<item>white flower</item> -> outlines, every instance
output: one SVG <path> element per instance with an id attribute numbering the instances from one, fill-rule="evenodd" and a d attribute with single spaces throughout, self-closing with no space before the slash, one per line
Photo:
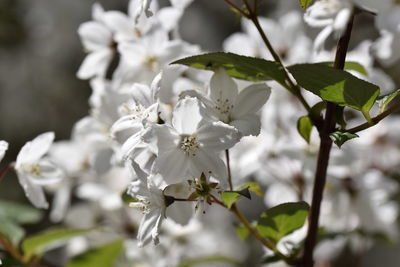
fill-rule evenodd
<path id="1" fill-rule="evenodd" d="M 48 132 L 38 136 L 33 140 L 25 144 L 22 148 L 17 157 L 15 168 L 18 176 L 19 182 L 23 188 L 27 197 L 33 204 L 35 206 L 39 208 L 48 208 L 48 202 L 46 201 L 42 186 L 59 182 L 64 176 L 63 172 L 49 160 L 43 157 L 48 151 L 54 139 L 54 132 Z"/>
<path id="2" fill-rule="evenodd" d="M 82 63 L 76 75 L 81 79 L 88 79 L 96 76 L 103 77 L 105 76 L 108 66 L 112 59 L 114 52 L 114 48 L 113 33 L 104 22 L 104 15 L 105 13 L 103 9 L 98 3 L 93 6 L 92 14 L 94 21 L 87 22 L 80 25 L 78 32 L 85 50 L 89 53 Z"/>
<path id="3" fill-rule="evenodd" d="M 313 27 L 322 27 L 324 28 L 318 35 L 315 40 L 314 45 L 316 51 L 322 50 L 325 41 L 332 32 L 334 32 L 336 37 L 341 36 L 345 29 L 351 15 L 353 6 L 350 0 L 321 0 L 316 2 L 307 9 L 304 18 L 309 25 Z"/>
<path id="4" fill-rule="evenodd" d="M 138 178 L 129 185 L 127 193 L 139 201 L 136 202 L 131 202 L 128 206 L 140 209 L 144 215 L 140 223 L 137 239 L 138 239 L 138 246 L 141 247 L 147 245 L 152 239 L 155 245 L 159 243 L 158 237 L 162 221 L 164 219 L 167 206 L 165 198 L 162 191 L 163 181 L 161 177 L 158 174 L 147 177 L 147 174 L 141 170 L 139 166 L 134 162 L 132 162 L 133 169 Z"/>
<path id="5" fill-rule="evenodd" d="M 195 96 L 199 98 L 213 114 L 216 119 L 233 126 L 243 135 L 259 135 L 261 125 L 259 116 L 255 114 L 266 102 L 270 95 L 271 90 L 266 84 L 260 83 L 251 85 L 245 88 L 239 93 L 236 83 L 227 74 L 223 69 L 219 69 L 211 78 L 209 92 L 207 98 L 196 91 L 192 90 L 187 92 L 188 95 Z"/>
<path id="6" fill-rule="evenodd" d="M 119 66 L 114 74 L 114 78 L 127 82 L 131 82 L 150 83 L 158 73 L 174 60 L 186 56 L 194 51 L 197 51 L 194 46 L 188 44 L 180 40 L 169 40 L 168 32 L 162 29 L 152 32 L 135 42 L 123 42 L 118 45 L 118 50 L 121 55 L 121 60 Z M 185 68 L 181 68 L 181 73 Z"/>
<path id="7" fill-rule="evenodd" d="M 1 161 L 2 160 L 4 156 L 6 151 L 7 151 L 8 147 L 8 143 L 6 141 L 0 140 L 0 163 Z"/>
<path id="8" fill-rule="evenodd" d="M 205 109 L 201 104 L 199 100 L 195 98 L 186 98 L 178 102 L 173 113 L 172 125 L 155 125 L 148 130 L 143 139 L 148 142 L 158 156 L 155 162 L 155 171 L 160 173 L 168 183 L 177 183 L 189 178 L 200 177 L 201 173 L 207 173 L 212 172 L 214 176 L 222 180 L 226 179 L 226 168 L 224 162 L 219 158 L 218 153 L 222 151 L 230 148 L 237 143 L 240 136 L 234 128 L 222 122 L 212 122 L 206 119 Z"/>

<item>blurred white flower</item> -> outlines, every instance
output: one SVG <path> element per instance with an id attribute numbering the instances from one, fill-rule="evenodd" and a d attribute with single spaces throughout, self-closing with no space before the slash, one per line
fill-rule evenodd
<path id="1" fill-rule="evenodd" d="M 15 168 L 18 175 L 19 182 L 24 190 L 27 197 L 32 203 L 35 206 L 39 208 L 48 208 L 48 202 L 46 201 L 42 186 L 59 182 L 64 176 L 64 172 L 48 159 L 44 156 L 49 150 L 54 138 L 54 132 L 48 132 L 43 134 L 42 134 L 37 137 L 23 146 L 17 157 Z"/>
<path id="2" fill-rule="evenodd" d="M 89 53 L 82 63 L 77 73 L 78 78 L 83 79 L 89 79 L 97 76 L 104 77 L 110 62 L 111 62 L 115 49 L 114 45 L 113 35 L 111 31 L 104 22 L 104 15 L 105 13 L 102 7 L 97 3 L 93 5 L 92 14 L 94 21 L 85 22 L 79 26 L 78 33 L 85 50 Z"/>

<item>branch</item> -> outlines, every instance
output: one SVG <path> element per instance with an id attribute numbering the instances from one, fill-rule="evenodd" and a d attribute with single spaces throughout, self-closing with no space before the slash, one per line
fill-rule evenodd
<path id="1" fill-rule="evenodd" d="M 357 126 L 343 131 L 351 133 L 356 133 L 362 131 L 371 127 L 377 124 L 382 120 L 391 114 L 396 112 L 400 110 L 400 101 L 389 108 L 385 111 L 375 117 L 371 119 L 371 122 L 367 122 Z"/>
<path id="2" fill-rule="evenodd" d="M 24 262 L 22 254 L 18 251 L 18 249 L 11 244 L 8 240 L 8 239 L 1 235 L 0 236 L 0 243 L 7 252 L 16 260 L 20 262 Z"/>
<path id="3" fill-rule="evenodd" d="M 332 141 L 328 135 L 335 129 L 335 120 L 336 104 L 328 102 L 323 127 L 320 136 L 321 140 L 314 183 L 312 200 L 309 218 L 309 225 L 307 235 L 305 240 L 303 257 L 302 258 L 301 266 L 309 267 L 313 267 L 313 254 L 316 243 L 318 231 L 320 208 L 323 196 L 323 191 L 325 186 L 328 166 L 329 162 L 330 152 L 332 145 Z M 355 14 L 353 9 L 353 12 L 349 20 L 345 31 L 338 42 L 334 66 L 335 68 L 340 69 L 344 68 L 346 56 L 350 39 Z"/>
<path id="4" fill-rule="evenodd" d="M 234 3 L 229 0 L 223 0 L 236 11 L 238 12 L 245 17 L 248 18 L 249 14 L 248 14 Z"/>

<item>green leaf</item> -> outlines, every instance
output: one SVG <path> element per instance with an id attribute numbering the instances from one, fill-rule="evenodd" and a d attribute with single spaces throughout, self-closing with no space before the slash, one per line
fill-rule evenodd
<path id="1" fill-rule="evenodd" d="M 118 258 L 121 254 L 123 250 L 123 240 L 119 240 L 109 243 L 97 248 L 88 251 L 75 257 L 68 263 L 67 267 L 106 267 L 115 266 L 114 263 Z"/>
<path id="2" fill-rule="evenodd" d="M 326 109 L 326 102 L 324 101 L 322 101 L 315 104 L 315 105 L 311 107 L 311 113 L 315 115 L 316 116 L 321 116 L 323 110 Z"/>
<path id="3" fill-rule="evenodd" d="M 345 71 L 332 68 L 323 64 L 299 64 L 288 68 L 300 86 L 322 98 L 323 100 L 332 102 L 341 105 L 350 107 L 361 111 L 366 118 L 369 119 L 369 111 L 372 107 L 380 92 L 378 86 L 360 79 Z"/>
<path id="4" fill-rule="evenodd" d="M 276 255 L 270 255 L 268 256 L 267 256 L 263 259 L 261 263 L 265 264 L 278 262 L 279 261 L 283 259 L 280 256 Z"/>
<path id="5" fill-rule="evenodd" d="M 262 191 L 261 187 L 257 182 L 253 181 L 254 182 L 249 182 L 236 188 L 236 190 L 240 191 L 246 189 L 246 188 L 250 191 L 261 197 L 264 195 Z"/>
<path id="6" fill-rule="evenodd" d="M 399 89 L 395 91 L 386 95 L 380 96 L 377 100 L 376 102 L 378 103 L 380 111 L 380 113 L 384 112 L 387 108 L 388 104 L 390 104 L 400 93 L 400 89 Z"/>
<path id="7" fill-rule="evenodd" d="M 16 223 L 13 221 L 6 218 L 0 218 L 0 234 L 8 239 L 12 244 L 17 245 L 25 235 L 25 230 Z"/>
<path id="8" fill-rule="evenodd" d="M 15 222 L 19 224 L 28 224 L 35 223 L 39 222 L 42 218 L 43 216 L 43 212 L 37 209 L 30 206 L 17 203 L 3 200 L 0 200 L 0 218 L 6 218 Z"/>
<path id="9" fill-rule="evenodd" d="M 182 64 L 194 68 L 215 71 L 222 68 L 232 77 L 244 80 L 256 82 L 271 80 L 271 79 L 285 85 L 285 73 L 282 67 L 278 63 L 258 58 L 243 56 L 231 53 L 215 52 L 217 53 L 211 53 L 193 56 L 181 59 L 171 63 L 172 64 Z"/>
<path id="10" fill-rule="evenodd" d="M 344 70 L 350 70 L 355 71 L 365 76 L 368 76 L 368 71 L 365 69 L 366 68 L 359 63 L 357 62 L 353 62 L 349 61 L 351 62 L 345 62 Z M 321 62 L 317 64 L 322 64 L 326 65 L 330 67 L 334 67 L 334 62 Z"/>
<path id="11" fill-rule="evenodd" d="M 238 192 L 240 191 L 224 191 L 226 192 L 222 192 L 221 198 L 224 203 L 227 207 L 229 209 L 231 208 L 233 204 L 237 202 L 237 201 L 244 195 Z"/>
<path id="12" fill-rule="evenodd" d="M 357 134 L 355 134 L 347 132 L 336 131 L 336 132 L 330 134 L 330 137 L 335 144 L 340 148 L 345 142 L 351 139 L 359 137 Z"/>
<path id="13" fill-rule="evenodd" d="M 310 142 L 310 138 L 313 125 L 312 121 L 311 120 L 308 116 L 303 116 L 299 118 L 297 122 L 297 129 L 299 133 L 308 144 Z"/>
<path id="14" fill-rule="evenodd" d="M 309 207 L 308 203 L 301 201 L 303 202 L 284 203 L 269 209 L 265 212 L 261 214 L 257 227 L 260 233 L 261 234 L 272 241 L 276 244 L 283 237 L 302 227 L 304 224 L 308 215 Z"/>
<path id="15" fill-rule="evenodd" d="M 54 248 L 64 245 L 67 240 L 73 237 L 81 235 L 89 232 L 94 229 L 53 229 L 35 235 L 27 238 L 22 242 L 22 249 L 27 258 L 29 258 L 34 255 L 40 256 L 47 251 Z"/>
<path id="16" fill-rule="evenodd" d="M 314 1 L 315 0 L 299 0 L 300 5 L 303 9 L 307 9 Z"/>

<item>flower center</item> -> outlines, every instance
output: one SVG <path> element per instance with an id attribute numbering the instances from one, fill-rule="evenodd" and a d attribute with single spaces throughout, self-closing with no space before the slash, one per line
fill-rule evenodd
<path id="1" fill-rule="evenodd" d="M 225 123 L 229 122 L 229 116 L 234 106 L 233 103 L 232 105 L 228 99 L 223 99 L 219 98 L 215 101 L 217 102 L 215 108 L 220 113 L 222 117 L 221 120 L 225 122 Z"/>
<path id="2" fill-rule="evenodd" d="M 131 202 L 129 203 L 129 207 L 135 208 L 139 210 L 144 214 L 145 214 L 149 213 L 150 209 L 149 207 L 150 205 L 150 201 L 146 200 L 140 200 L 136 202 Z"/>
<path id="3" fill-rule="evenodd" d="M 129 102 L 127 103 L 123 103 L 120 108 L 120 113 L 121 113 L 125 115 L 132 115 L 131 119 L 142 119 L 144 114 L 145 108 L 140 104 L 135 103 L 131 102 L 129 104 Z"/>
<path id="4" fill-rule="evenodd" d="M 190 136 L 184 135 L 182 136 L 181 137 L 180 148 L 185 151 L 186 154 L 188 155 L 192 154 L 192 156 L 196 156 L 195 152 L 199 147 L 199 142 L 198 142 L 196 137 L 194 136 Z"/>
<path id="5" fill-rule="evenodd" d="M 159 63 L 156 57 L 154 56 L 147 56 L 149 57 L 145 58 L 144 62 L 143 62 L 146 67 L 152 71 L 156 72 L 159 68 Z"/>

